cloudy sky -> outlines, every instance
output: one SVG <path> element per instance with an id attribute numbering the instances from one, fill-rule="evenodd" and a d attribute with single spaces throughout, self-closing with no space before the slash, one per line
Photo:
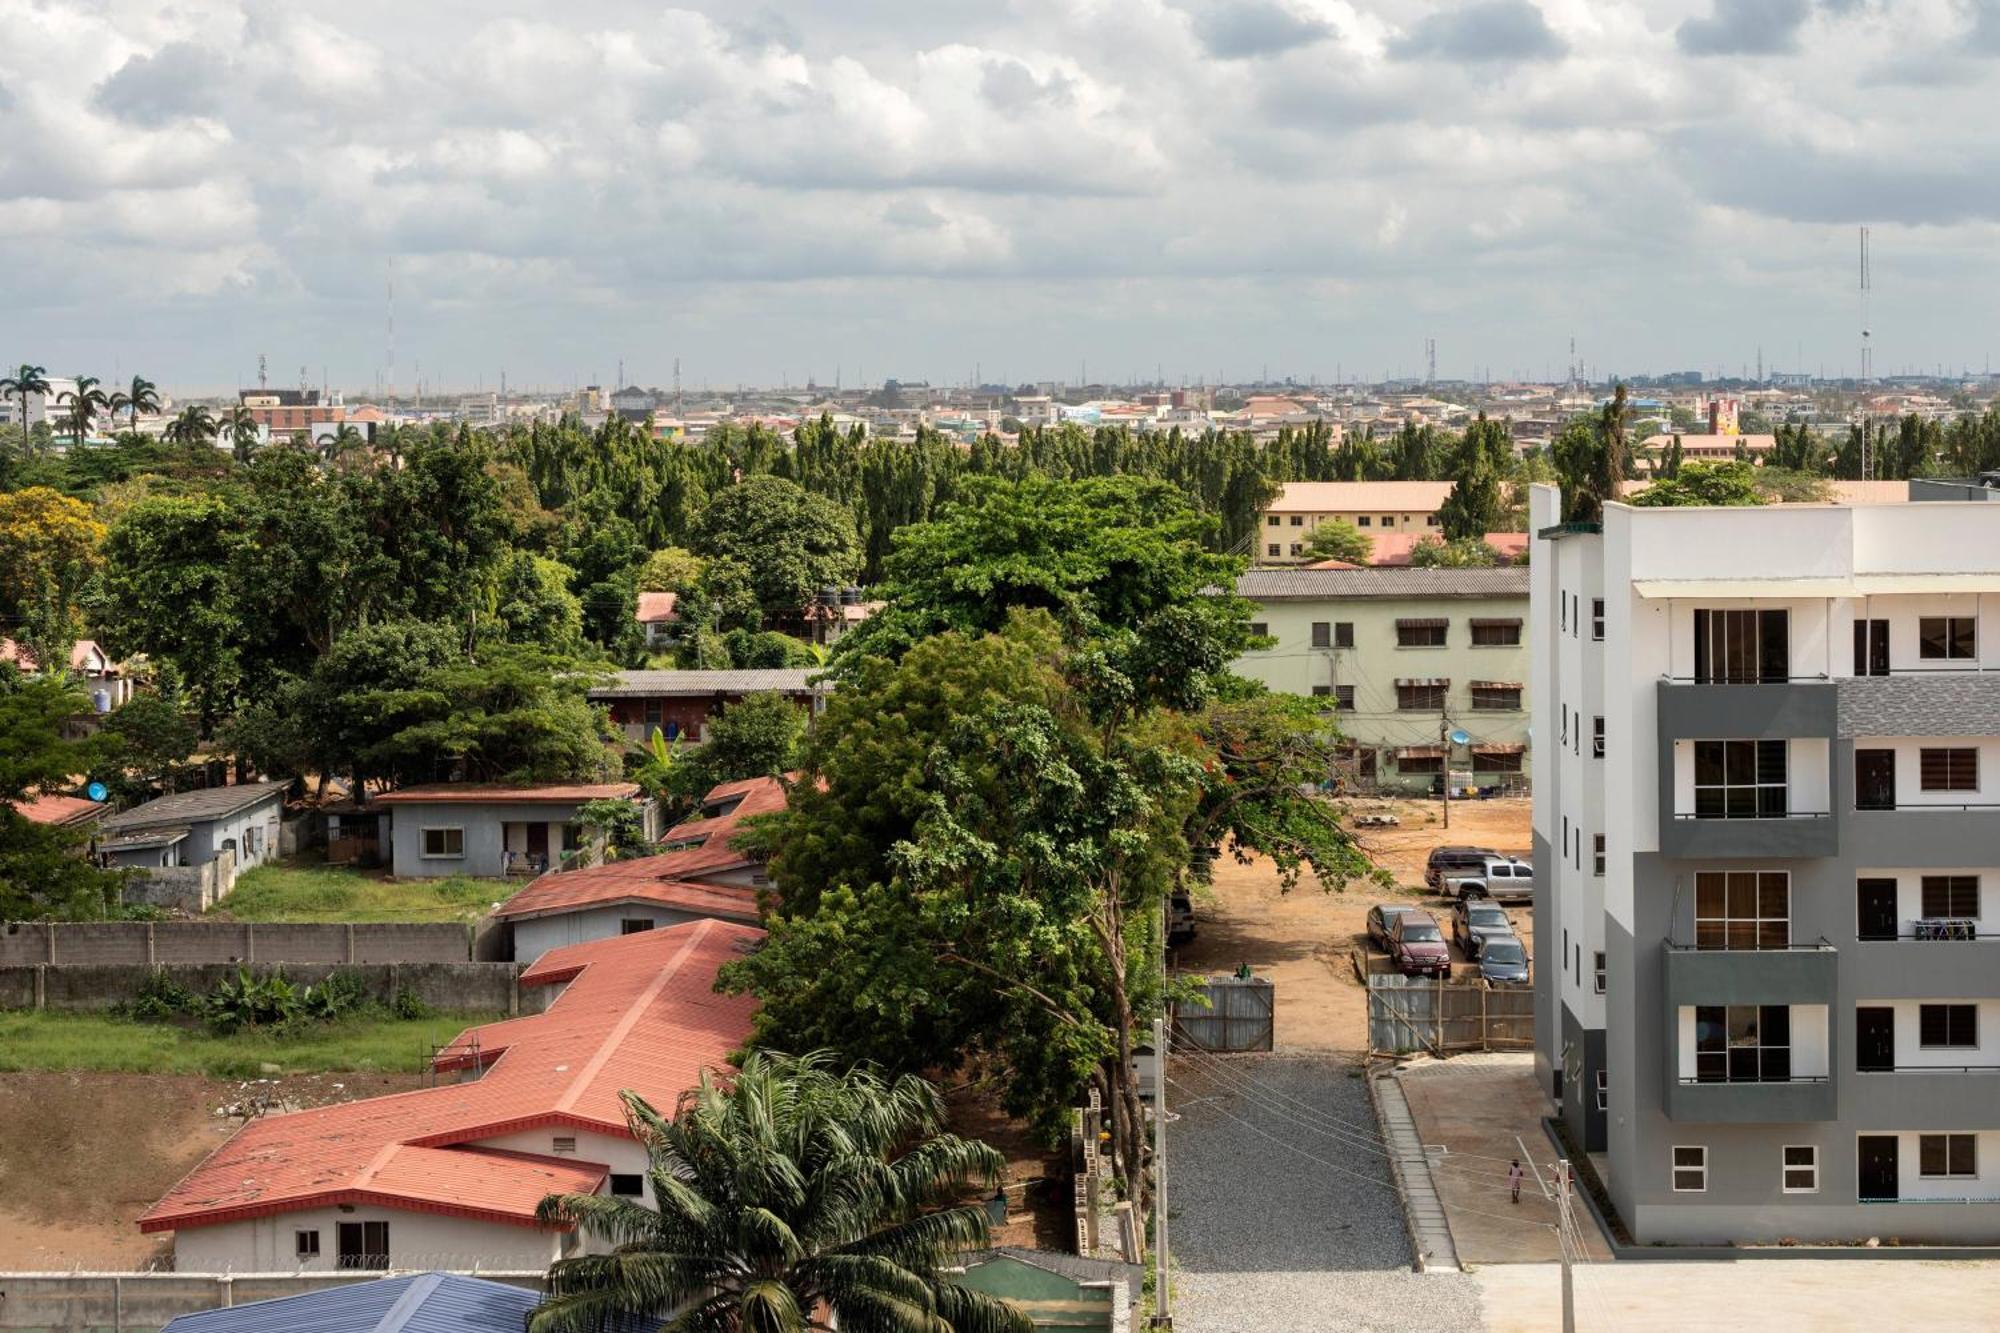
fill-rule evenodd
<path id="1" fill-rule="evenodd" d="M 395 270 L 398 383 L 539 385 L 626 378 L 665 385 L 679 355 L 687 383 L 1069 378 L 1369 377 L 1416 372 L 1433 336 L 1441 376 L 1545 375 L 1578 353 L 1600 372 L 1766 365 L 1851 372 L 1857 359 L 1856 225 L 1873 227 L 1876 368 L 1985 366 L 2000 302 L 2000 0 L 785 0 L 683 0 L 679 6 L 382 0 L 0 0 L 0 363 L 152 376 L 183 392 L 236 388 L 268 352 L 274 376 L 370 388 L 388 372 L 386 277 Z"/>

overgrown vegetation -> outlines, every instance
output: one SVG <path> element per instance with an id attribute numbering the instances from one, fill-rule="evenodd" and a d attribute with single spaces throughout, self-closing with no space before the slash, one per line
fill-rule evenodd
<path id="1" fill-rule="evenodd" d="M 435 879 L 389 879 L 379 873 L 354 868 L 319 866 L 289 866 L 267 863 L 241 873 L 232 892 L 210 915 L 252 922 L 299 922 L 476 921 L 513 891 L 506 884 L 460 876 Z"/>
<path id="2" fill-rule="evenodd" d="M 233 1079 L 252 1078 L 273 1073 L 421 1072 L 432 1047 L 446 1043 L 469 1026 L 505 1017 L 497 1014 L 437 1014 L 411 1019 L 376 1014 L 295 1030 L 248 1028 L 229 1034 L 217 1034 L 200 1025 L 137 1021 L 104 1013 L 0 1012 L 0 1072 L 62 1070 L 148 1074 L 184 1074 Z"/>
<path id="3" fill-rule="evenodd" d="M 422 1019 L 430 1009 L 409 989 L 399 989 L 387 1005 L 370 1000 L 358 979 L 350 972 L 336 971 L 319 983 L 294 983 L 281 967 L 260 974 L 245 966 L 234 977 L 224 977 L 208 994 L 198 994 L 179 984 L 162 968 L 151 973 L 134 1000 L 112 1010 L 119 1016 L 143 1022 L 188 1022 L 201 1024 L 217 1035 L 228 1035 L 248 1029 L 260 1029 L 294 1036 L 312 1027 L 366 1018 Z"/>

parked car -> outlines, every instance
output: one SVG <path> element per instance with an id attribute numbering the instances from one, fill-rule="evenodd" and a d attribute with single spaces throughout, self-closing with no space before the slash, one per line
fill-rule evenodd
<path id="1" fill-rule="evenodd" d="M 1388 953 L 1398 969 L 1406 975 L 1431 975 L 1449 977 L 1451 969 L 1450 951 L 1436 922 L 1427 911 L 1415 910 L 1399 913 L 1389 930 Z"/>
<path id="2" fill-rule="evenodd" d="M 1426 864 L 1425 883 L 1435 891 L 1444 892 L 1447 879 L 1465 877 L 1483 872 L 1487 860 L 1498 855 L 1493 849 L 1473 846 L 1442 846 L 1431 850 Z"/>
<path id="3" fill-rule="evenodd" d="M 1481 950 L 1478 962 L 1481 978 L 1490 983 L 1527 983 L 1530 979 L 1530 961 L 1523 943 L 1514 935 L 1490 938 Z"/>
<path id="4" fill-rule="evenodd" d="M 1378 904 L 1370 909 L 1366 919 L 1367 933 L 1371 944 L 1385 951 L 1389 950 L 1394 924 L 1398 917 L 1406 913 L 1416 912 L 1421 913 L 1421 909 L 1412 905 L 1398 904 Z"/>
<path id="5" fill-rule="evenodd" d="M 1495 854 L 1487 856 L 1478 867 L 1467 873 L 1447 874 L 1443 888 L 1444 895 L 1462 900 L 1470 898 L 1488 898 L 1498 902 L 1532 902 L 1534 888 L 1533 865 L 1529 862 Z"/>
<path id="6" fill-rule="evenodd" d="M 1178 945 L 1194 938 L 1196 931 L 1195 917 L 1190 894 L 1185 891 L 1176 891 L 1170 896 L 1167 915 L 1167 944 Z"/>
<path id="7" fill-rule="evenodd" d="M 1452 937 L 1467 961 L 1477 961 L 1487 941 L 1515 938 L 1514 928 L 1504 908 L 1495 903 L 1481 899 L 1461 898 L 1452 912 Z"/>

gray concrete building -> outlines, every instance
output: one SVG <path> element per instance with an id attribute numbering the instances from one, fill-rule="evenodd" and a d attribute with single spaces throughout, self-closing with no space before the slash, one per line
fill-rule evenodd
<path id="1" fill-rule="evenodd" d="M 1859 1240 L 2000 1243 L 2000 508 L 1980 501 L 1648 509 L 1608 504 L 1600 524 L 1563 524 L 1557 491 L 1537 486 L 1532 499 L 1531 688 L 1539 757 L 1535 797 L 1537 1070 L 1572 1136 L 1590 1152 L 1621 1218 L 1641 1244 Z"/>

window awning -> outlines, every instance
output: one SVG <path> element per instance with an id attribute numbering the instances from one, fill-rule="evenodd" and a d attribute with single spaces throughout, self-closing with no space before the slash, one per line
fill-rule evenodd
<path id="1" fill-rule="evenodd" d="M 1470 688 L 1476 690 L 1520 690 L 1524 688 L 1523 683 L 1515 681 L 1473 680 L 1468 683 Z"/>
<path id="2" fill-rule="evenodd" d="M 1940 573 L 1862 574 L 1773 579 L 1636 579 L 1632 587 L 1643 598 L 1772 598 L 1857 597 L 1902 594 L 2000 591 L 2000 573 Z"/>
<path id="3" fill-rule="evenodd" d="M 1520 618 L 1490 618 L 1472 617 L 1469 622 L 1473 628 L 1519 628 L 1524 624 Z"/>
<path id="4" fill-rule="evenodd" d="M 1449 623 L 1448 618 L 1400 618 L 1395 622 L 1398 629 L 1412 628 L 1447 628 Z"/>
<path id="5" fill-rule="evenodd" d="M 1442 758 L 1446 755 L 1444 747 L 1436 745 L 1403 746 L 1396 750 L 1397 759 L 1413 759 Z"/>
<path id="6" fill-rule="evenodd" d="M 1526 743 L 1480 743 L 1470 747 L 1474 755 L 1499 755 L 1522 754 L 1526 751 Z"/>
<path id="7" fill-rule="evenodd" d="M 1398 688 L 1412 687 L 1417 688 L 1448 688 L 1450 684 L 1449 678 L 1397 678 L 1396 683 Z"/>

